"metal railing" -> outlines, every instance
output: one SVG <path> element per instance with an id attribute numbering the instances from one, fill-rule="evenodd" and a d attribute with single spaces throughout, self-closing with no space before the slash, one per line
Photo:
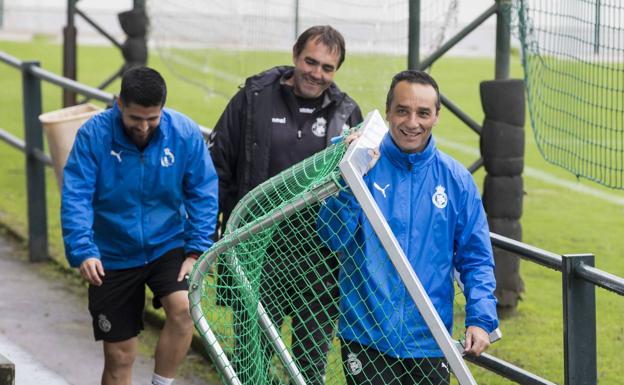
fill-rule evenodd
<path id="1" fill-rule="evenodd" d="M 594 267 L 594 254 L 571 254 L 559 255 L 491 232 L 492 245 L 516 254 L 524 259 L 558 271 L 562 273 L 563 336 L 564 350 L 564 385 L 597 385 L 596 313 L 595 286 L 600 287 L 624 297 L 624 279 Z M 523 374 L 511 372 L 504 376 L 521 384 L 543 384 L 533 379 L 525 379 L 515 377 Z M 477 364 L 491 369 L 496 372 L 495 367 L 501 367 L 500 363 L 487 362 L 489 357 L 485 355 L 484 359 L 473 359 Z"/>
<path id="2" fill-rule="evenodd" d="M 624 297 L 624 279 L 594 267 L 594 256 L 590 254 L 559 255 L 491 232 L 492 245 L 515 254 L 525 259 L 562 273 L 563 303 L 564 376 L 566 385 L 597 385 L 596 320 L 595 291 L 596 285 Z M 28 248 L 30 260 L 34 262 L 48 259 L 47 218 L 44 167 L 52 164 L 48 155 L 44 153 L 42 125 L 38 118 L 42 111 L 41 84 L 42 80 L 111 105 L 114 101 L 114 95 L 63 77 L 42 69 L 37 61 L 23 61 L 0 51 L 0 61 L 21 71 L 23 91 L 24 141 L 0 129 L 0 140 L 25 153 L 26 159 L 28 217 Z M 553 383 L 503 360 L 484 353 L 480 358 L 466 357 L 472 362 L 519 384 L 528 385 L 552 385 Z M 205 136 L 210 135 L 210 129 L 199 126 Z"/>
<path id="3" fill-rule="evenodd" d="M 48 249 L 45 174 L 45 166 L 52 166 L 51 158 L 44 152 L 42 123 L 38 120 L 42 110 L 41 82 L 45 81 L 70 91 L 111 105 L 115 100 L 115 96 L 99 89 L 85 85 L 74 80 L 63 77 L 41 68 L 38 61 L 22 61 L 12 56 L 0 51 L 0 61 L 20 71 L 22 78 L 24 133 L 24 141 L 0 128 L 0 140 L 25 153 L 26 157 L 28 237 L 28 249 L 30 261 L 35 262 L 49 259 Z M 205 127 L 199 126 L 204 136 L 209 135 L 210 130 Z"/>
<path id="4" fill-rule="evenodd" d="M 45 172 L 45 166 L 51 166 L 51 160 L 44 152 L 43 130 L 39 117 L 42 111 L 41 81 L 43 80 L 59 86 L 64 89 L 73 91 L 110 104 L 115 100 L 113 95 L 42 69 L 38 61 L 23 61 L 0 51 L 0 61 L 20 70 L 22 78 L 24 133 L 24 141 L 0 129 L 0 138 L 16 148 L 24 152 L 26 157 L 27 201 L 28 250 L 30 261 L 35 262 L 49 259 L 47 228 L 47 214 Z"/>

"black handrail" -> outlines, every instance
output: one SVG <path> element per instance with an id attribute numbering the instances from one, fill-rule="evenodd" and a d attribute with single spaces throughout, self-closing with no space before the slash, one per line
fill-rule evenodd
<path id="1" fill-rule="evenodd" d="M 555 385 L 554 383 L 516 366 L 508 362 L 487 353 L 483 353 L 478 357 L 466 354 L 465 359 L 479 366 L 487 369 L 497 374 L 514 382 L 525 385 Z"/>
<path id="2" fill-rule="evenodd" d="M 514 240 L 495 233 L 490 233 L 492 245 L 516 254 L 521 257 L 557 271 L 562 271 L 562 259 L 560 255 Z"/>
<path id="3" fill-rule="evenodd" d="M 61 76 L 37 66 L 24 66 L 24 62 L 0 50 L 0 61 L 20 70 L 27 71 L 37 78 L 47 81 L 60 87 L 86 96 L 89 98 L 98 100 L 110 105 L 115 101 L 115 95 L 101 90 L 97 88 L 86 85 L 74 80 Z M 23 142 L 18 139 L 18 143 L 14 141 L 15 137 L 9 137 L 10 134 L 0 131 L 0 139 L 3 139 L 13 145 L 17 148 L 24 149 Z M 206 137 L 210 136 L 211 129 L 200 125 L 199 127 L 202 133 Z M 44 162 L 47 162 L 44 157 Z"/>
<path id="4" fill-rule="evenodd" d="M 580 264 L 575 270 L 575 274 L 587 281 L 605 289 L 614 292 L 624 297 L 624 278 L 619 277 L 586 264 Z"/>
<path id="5" fill-rule="evenodd" d="M 11 66 L 17 69 L 21 69 L 22 65 L 22 61 L 10 55 L 9 55 L 2 51 L 0 51 L 0 61 L 2 61 Z"/>

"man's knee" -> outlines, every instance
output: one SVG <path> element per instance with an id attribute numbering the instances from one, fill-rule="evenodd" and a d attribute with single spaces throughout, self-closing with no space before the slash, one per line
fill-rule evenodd
<path id="1" fill-rule="evenodd" d="M 132 339 L 126 341 L 111 343 L 104 343 L 105 366 L 111 370 L 123 370 L 132 367 L 136 354 L 136 343 Z"/>
<path id="2" fill-rule="evenodd" d="M 185 291 L 177 291 L 163 298 L 162 302 L 165 309 L 166 317 L 167 322 L 171 323 L 174 327 L 182 332 L 192 332 L 193 324 L 190 314 L 188 298 Z"/>

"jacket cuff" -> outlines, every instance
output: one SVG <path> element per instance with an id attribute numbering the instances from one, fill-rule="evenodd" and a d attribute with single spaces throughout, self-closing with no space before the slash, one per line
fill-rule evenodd
<path id="1" fill-rule="evenodd" d="M 185 254 L 186 254 L 186 258 L 191 258 L 197 260 L 198 260 L 201 254 L 203 254 L 199 251 L 195 250 L 187 250 Z"/>
<path id="2" fill-rule="evenodd" d="M 465 326 L 467 328 L 470 326 L 476 326 L 481 328 L 488 333 L 490 333 L 496 329 L 499 325 L 498 319 L 488 320 L 490 321 L 477 317 L 471 317 L 467 318 L 466 317 Z"/>

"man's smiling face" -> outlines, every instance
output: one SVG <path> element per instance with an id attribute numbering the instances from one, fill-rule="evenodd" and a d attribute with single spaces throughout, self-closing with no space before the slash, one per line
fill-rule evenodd
<path id="1" fill-rule="evenodd" d="M 298 96 L 305 98 L 315 98 L 319 96 L 332 84 L 335 73 L 337 71 L 340 54 L 339 50 L 333 50 L 329 47 L 321 42 L 317 39 L 311 39 L 306 44 L 301 53 L 297 56 L 293 56 L 294 68 L 294 74 L 286 83 L 293 86 L 294 93 Z"/>
<path id="2" fill-rule="evenodd" d="M 394 142 L 403 152 L 410 153 L 414 153 L 421 152 L 426 146 L 431 135 L 432 128 L 438 121 L 438 111 L 436 107 L 437 98 L 437 94 L 434 88 L 430 85 L 426 84 L 414 83 L 407 81 L 400 81 L 396 85 L 393 91 L 392 101 L 386 112 L 386 118 L 390 126 L 390 133 Z"/>

